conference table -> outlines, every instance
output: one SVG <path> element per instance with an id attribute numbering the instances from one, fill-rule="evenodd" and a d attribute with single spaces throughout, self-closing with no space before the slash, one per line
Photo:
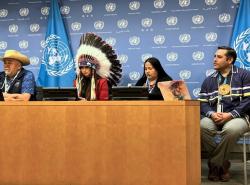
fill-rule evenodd
<path id="1" fill-rule="evenodd" d="M 200 105 L 198 101 L 184 101 L 95 101 L 57 101 L 17 102 L 0 102 L 0 185 L 6 185 L 200 185 L 201 179 L 200 154 L 200 137 L 199 114 Z"/>

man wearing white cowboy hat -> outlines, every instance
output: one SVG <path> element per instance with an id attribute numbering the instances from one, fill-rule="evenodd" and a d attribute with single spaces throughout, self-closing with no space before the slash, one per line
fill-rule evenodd
<path id="1" fill-rule="evenodd" d="M 4 64 L 4 71 L 0 73 L 0 87 L 3 93 L 5 101 L 28 101 L 33 99 L 35 94 L 35 80 L 34 76 L 32 72 L 25 69 L 22 67 L 30 64 L 29 58 L 21 53 L 15 50 L 6 50 L 4 54 L 4 56 L 0 57 L 0 60 L 2 60 Z"/>

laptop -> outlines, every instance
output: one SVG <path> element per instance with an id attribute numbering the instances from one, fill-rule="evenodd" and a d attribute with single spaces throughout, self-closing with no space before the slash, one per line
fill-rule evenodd
<path id="1" fill-rule="evenodd" d="M 182 100 L 189 100 L 191 99 L 189 91 L 186 84 L 183 80 L 171 80 L 173 81 L 168 81 L 158 82 L 158 84 L 157 84 L 165 101 Z"/>
<path id="2" fill-rule="evenodd" d="M 76 101 L 77 99 L 77 89 L 74 87 L 61 87 L 63 88 L 55 87 L 45 87 L 40 90 L 43 92 L 40 92 L 42 97 L 43 98 L 38 98 L 41 99 L 44 101 Z"/>
<path id="3" fill-rule="evenodd" d="M 4 101 L 4 99 L 3 94 L 1 88 L 0 90 L 0 101 Z"/>
<path id="4" fill-rule="evenodd" d="M 147 87 L 139 86 L 116 86 L 112 87 L 112 95 L 111 99 L 114 100 L 148 100 L 149 94 L 148 89 Z"/>

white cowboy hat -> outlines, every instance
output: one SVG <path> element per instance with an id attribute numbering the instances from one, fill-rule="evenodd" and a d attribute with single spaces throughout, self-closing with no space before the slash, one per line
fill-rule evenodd
<path id="1" fill-rule="evenodd" d="M 0 60 L 4 61 L 6 59 L 13 59 L 17 60 L 24 66 L 29 65 L 30 63 L 30 62 L 29 58 L 25 55 L 24 55 L 21 53 L 15 50 L 6 50 L 3 57 L 2 55 L 0 58 Z"/>

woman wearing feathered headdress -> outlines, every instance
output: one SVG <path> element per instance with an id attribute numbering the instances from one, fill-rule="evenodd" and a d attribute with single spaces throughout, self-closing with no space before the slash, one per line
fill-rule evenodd
<path id="1" fill-rule="evenodd" d="M 87 33 L 81 37 L 80 44 L 76 57 L 77 71 L 76 87 L 77 87 L 79 99 L 88 100 L 109 100 L 109 88 L 113 85 L 117 85 L 121 76 L 121 65 L 119 60 L 117 60 L 117 56 L 111 46 L 109 45 L 98 36 L 92 33 Z"/>

